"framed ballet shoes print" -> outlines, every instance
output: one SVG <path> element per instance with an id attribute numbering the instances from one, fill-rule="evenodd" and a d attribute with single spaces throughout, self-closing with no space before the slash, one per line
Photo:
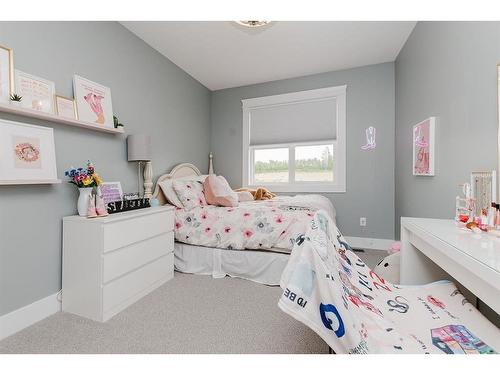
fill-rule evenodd
<path id="1" fill-rule="evenodd" d="M 74 96 L 76 103 L 79 120 L 102 125 L 103 127 L 114 128 L 113 113 L 111 95 L 111 90 L 107 87 L 74 74 L 73 82 Z"/>

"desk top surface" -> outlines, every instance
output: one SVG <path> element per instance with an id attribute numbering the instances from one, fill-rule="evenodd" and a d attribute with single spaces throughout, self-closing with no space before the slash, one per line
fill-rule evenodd
<path id="1" fill-rule="evenodd" d="M 402 219 L 402 226 L 407 227 L 413 225 L 444 242 L 461 252 L 500 273 L 500 238 L 488 233 L 477 234 L 468 229 L 463 229 L 457 226 L 454 220 L 435 219 L 423 218 L 412 218 L 406 217 Z"/>

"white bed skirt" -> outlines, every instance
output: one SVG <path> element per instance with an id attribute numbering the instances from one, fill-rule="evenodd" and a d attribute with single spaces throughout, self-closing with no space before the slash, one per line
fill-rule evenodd
<path id="1" fill-rule="evenodd" d="M 215 278 L 222 278 L 226 276 L 237 277 L 272 286 L 278 286 L 280 283 L 281 275 L 289 259 L 289 254 L 262 251 L 242 250 L 230 250 L 205 247 L 190 245 L 175 241 L 174 252 L 175 257 L 174 261 L 175 269 L 180 272 L 202 275 L 211 275 Z"/>

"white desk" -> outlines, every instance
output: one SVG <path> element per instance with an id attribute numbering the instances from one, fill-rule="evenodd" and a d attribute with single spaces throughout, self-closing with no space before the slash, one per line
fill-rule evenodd
<path id="1" fill-rule="evenodd" d="M 500 239 L 488 234 L 478 234 L 458 228 L 453 220 L 449 220 L 402 217 L 401 222 L 401 259 L 400 284 L 424 284 L 446 278 L 449 274 L 497 313 L 500 314 Z"/>

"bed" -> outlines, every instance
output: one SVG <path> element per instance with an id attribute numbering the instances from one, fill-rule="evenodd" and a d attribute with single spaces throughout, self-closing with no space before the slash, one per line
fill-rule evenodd
<path id="1" fill-rule="evenodd" d="M 237 277 L 268 285 L 279 285 L 282 272 L 287 264 L 291 250 L 296 241 L 299 241 L 315 212 L 321 208 L 335 219 L 335 209 L 328 199 L 319 195 L 298 195 L 293 197 L 287 196 L 280 196 L 268 201 L 259 201 L 243 202 L 236 208 L 210 206 L 198 207 L 188 210 L 177 208 L 175 215 L 175 238 L 174 263 L 176 271 L 205 275 L 211 275 L 216 278 L 228 276 Z M 198 168 L 190 163 L 176 165 L 169 173 L 158 177 L 153 195 L 158 200 L 160 205 L 170 204 L 160 186 L 163 182 L 178 179 L 185 180 L 203 178 Z"/>

